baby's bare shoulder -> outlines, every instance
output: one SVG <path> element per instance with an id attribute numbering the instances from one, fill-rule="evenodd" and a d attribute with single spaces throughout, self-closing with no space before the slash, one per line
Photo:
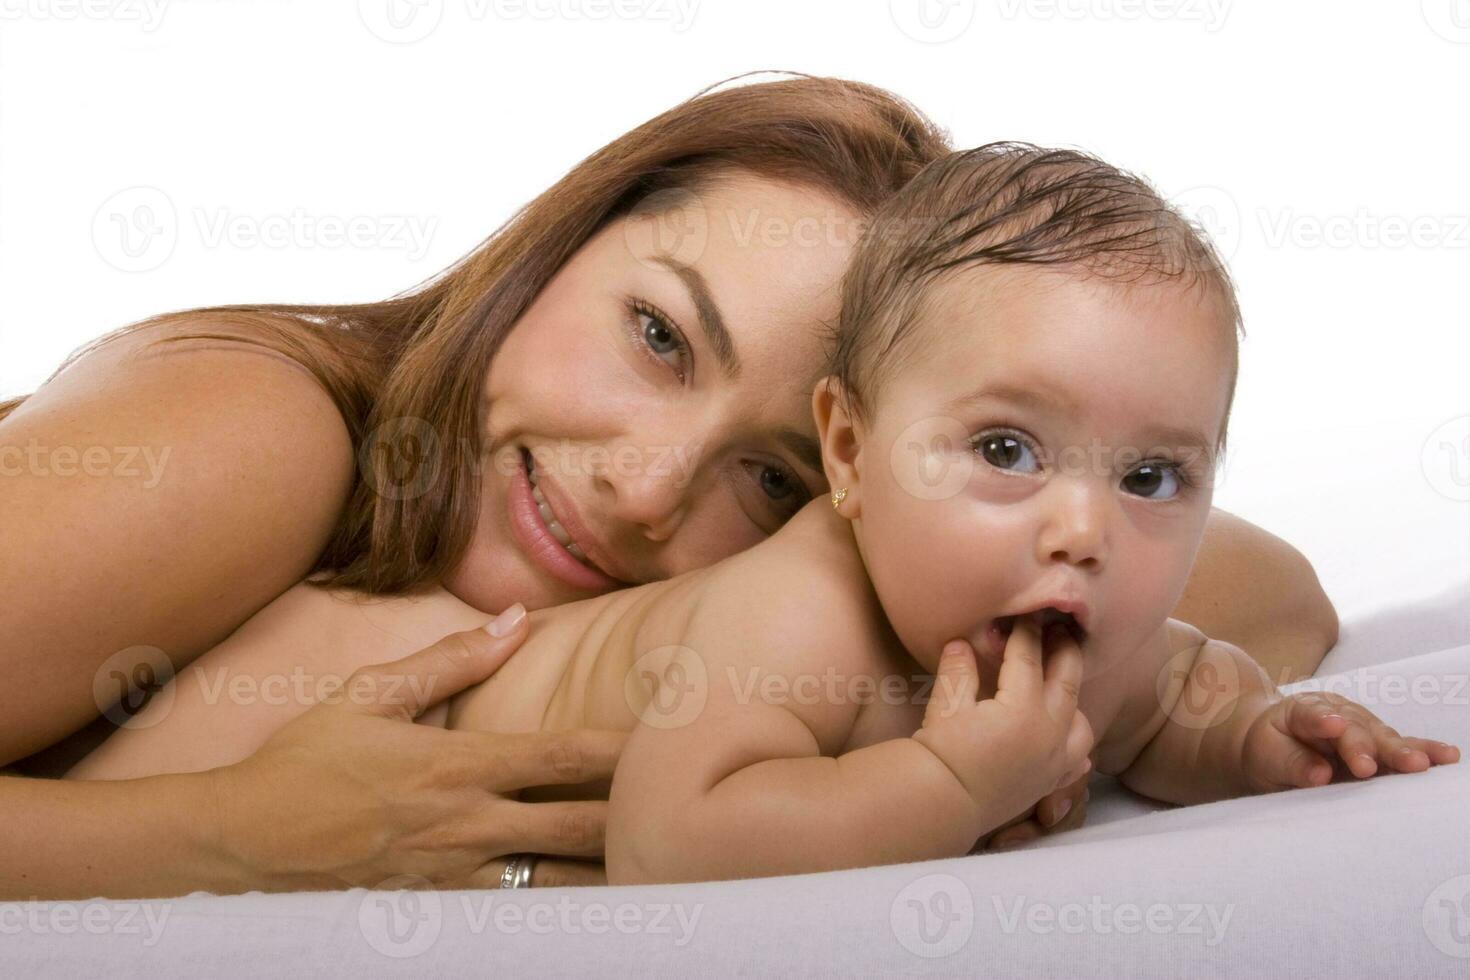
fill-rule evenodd
<path id="1" fill-rule="evenodd" d="M 818 563 L 801 563 L 752 555 L 750 561 L 729 564 L 714 571 L 691 601 L 685 635 L 692 638 L 723 641 L 723 647 L 786 665 L 801 664 L 803 668 L 833 666 L 855 671 L 872 658 L 871 612 L 863 595 L 852 590 L 851 583 L 838 572 Z"/>

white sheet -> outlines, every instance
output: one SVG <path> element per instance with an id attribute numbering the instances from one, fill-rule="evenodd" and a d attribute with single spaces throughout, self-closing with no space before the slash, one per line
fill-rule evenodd
<path id="1" fill-rule="evenodd" d="M 628 975 L 926 973 L 1029 977 L 1119 974 L 1213 976 L 1274 975 L 1463 977 L 1470 974 L 1470 856 L 1466 827 L 1470 763 L 1432 770 L 1186 808 L 1163 808 L 1096 777 L 1087 827 L 1007 853 L 807 876 L 676 886 L 486 892 L 366 892 L 218 897 L 200 894 L 168 901 L 10 903 L 0 907 L 0 963 L 8 976 L 246 976 Z M 1470 746 L 1470 643 L 1301 683 L 1349 693 L 1402 730 Z M 1360 655 L 1356 632 L 1346 636 L 1339 659 Z M 1364 643 L 1379 634 L 1365 625 Z"/>

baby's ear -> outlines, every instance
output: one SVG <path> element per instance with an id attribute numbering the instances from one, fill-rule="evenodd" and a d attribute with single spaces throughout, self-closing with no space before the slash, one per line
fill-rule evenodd
<path id="1" fill-rule="evenodd" d="M 847 392 L 838 376 L 830 375 L 817 382 L 812 394 L 812 412 L 822 453 L 823 468 L 833 489 L 855 486 L 857 474 L 856 463 L 861 451 L 861 436 L 860 423 L 853 417 Z"/>

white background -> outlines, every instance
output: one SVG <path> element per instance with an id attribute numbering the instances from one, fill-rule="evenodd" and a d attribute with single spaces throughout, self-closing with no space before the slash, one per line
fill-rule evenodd
<path id="1" fill-rule="evenodd" d="M 950 130 L 957 147 L 1003 138 L 1082 147 L 1146 176 L 1215 232 L 1238 282 L 1247 327 L 1230 447 L 1215 503 L 1284 536 L 1309 556 L 1345 617 L 1449 590 L 1470 601 L 1470 315 L 1465 307 L 1470 258 L 1470 125 L 1470 0 L 1275 3 L 1220 0 L 832 0 L 368 0 L 313 4 L 276 0 L 0 0 L 0 397 L 33 391 L 74 347 L 116 326 L 159 311 L 223 302 L 342 302 L 382 298 L 415 285 L 469 251 L 513 211 L 596 147 L 713 82 L 751 69 L 778 68 L 861 79 L 898 91 Z M 368 231 L 356 245 L 318 241 L 324 223 L 358 220 Z M 285 226 L 283 242 L 250 236 Z"/>

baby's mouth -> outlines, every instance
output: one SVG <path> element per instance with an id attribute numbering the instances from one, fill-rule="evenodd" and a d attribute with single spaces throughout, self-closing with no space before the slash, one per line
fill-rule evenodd
<path id="1" fill-rule="evenodd" d="M 1078 646 L 1082 646 L 1087 638 L 1087 633 L 1070 613 L 1066 613 L 1049 606 L 1032 613 L 1024 614 L 1031 617 L 1040 616 L 1040 625 L 1043 631 L 1053 623 L 1060 623 L 1066 628 Z M 992 621 L 1002 636 L 1008 638 L 1018 616 L 1001 616 Z"/>

